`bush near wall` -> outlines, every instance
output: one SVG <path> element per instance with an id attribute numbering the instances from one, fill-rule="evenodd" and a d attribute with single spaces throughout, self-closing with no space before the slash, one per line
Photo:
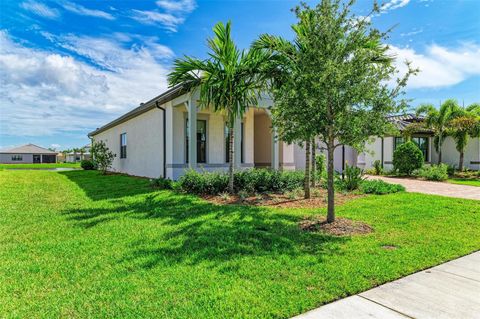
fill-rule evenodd
<path id="1" fill-rule="evenodd" d="M 436 165 L 426 166 L 420 169 L 417 175 L 428 180 L 437 181 L 444 181 L 448 179 L 448 165 L 444 164 L 439 164 L 441 165 Z"/>
<path id="2" fill-rule="evenodd" d="M 400 173 L 410 176 L 414 170 L 420 169 L 423 165 L 424 159 L 422 151 L 418 147 L 415 143 L 409 141 L 399 146 L 394 152 L 393 161 L 394 169 Z"/>
<path id="3" fill-rule="evenodd" d="M 235 172 L 234 183 L 235 192 L 261 193 L 270 192 L 276 192 L 281 193 L 302 187 L 304 178 L 303 172 L 297 171 L 283 171 L 267 169 L 251 169 L 247 170 Z M 216 195 L 225 192 L 228 187 L 228 176 L 226 173 L 212 172 L 198 172 L 194 170 L 188 170 L 178 181 L 179 189 L 185 192 L 197 194 Z"/>

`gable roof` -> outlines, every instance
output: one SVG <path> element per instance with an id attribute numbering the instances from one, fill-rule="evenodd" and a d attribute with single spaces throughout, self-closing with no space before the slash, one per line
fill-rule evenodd
<path id="1" fill-rule="evenodd" d="M 144 103 L 125 114 L 88 134 L 89 138 L 90 137 L 94 136 L 108 129 L 126 121 L 155 108 L 157 103 L 161 104 L 165 103 L 185 93 L 184 86 L 182 83 L 171 88 L 154 98 Z"/>
<path id="2" fill-rule="evenodd" d="M 0 150 L 0 153 L 13 154 L 51 154 L 56 156 L 57 152 L 32 144 L 26 144 L 26 145 L 4 150 Z"/>

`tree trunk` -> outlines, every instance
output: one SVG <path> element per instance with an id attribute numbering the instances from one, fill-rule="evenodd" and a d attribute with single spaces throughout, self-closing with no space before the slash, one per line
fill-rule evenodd
<path id="1" fill-rule="evenodd" d="M 306 155 L 305 168 L 304 187 L 304 198 L 309 200 L 310 196 L 310 148 L 311 150 L 310 140 L 306 141 L 305 149 Z"/>
<path id="2" fill-rule="evenodd" d="M 312 147 L 311 158 L 311 187 L 315 187 L 316 185 L 316 143 L 315 138 L 313 138 L 312 140 L 311 149 Z"/>
<path id="3" fill-rule="evenodd" d="M 327 152 L 328 150 L 327 159 L 327 178 L 328 200 L 327 219 L 327 223 L 331 223 L 335 221 L 334 193 L 334 138 L 330 131 L 327 143 Z"/>
<path id="4" fill-rule="evenodd" d="M 460 152 L 459 167 L 459 171 L 461 172 L 463 171 L 464 157 L 464 152 L 462 151 Z"/>
<path id="5" fill-rule="evenodd" d="M 234 153 L 234 131 L 233 124 L 229 129 L 229 177 L 228 190 L 230 194 L 234 194 Z"/>
<path id="6" fill-rule="evenodd" d="M 438 163 L 436 164 L 440 165 L 442 162 L 442 154 L 441 147 L 438 153 Z"/>

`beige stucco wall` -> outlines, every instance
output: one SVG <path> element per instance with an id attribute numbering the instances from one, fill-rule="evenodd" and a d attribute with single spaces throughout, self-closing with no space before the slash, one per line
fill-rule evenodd
<path id="1" fill-rule="evenodd" d="M 480 162 L 480 138 L 470 138 L 467 145 L 464 156 L 464 166 L 469 169 L 480 170 L 480 164 L 475 164 L 475 162 Z M 460 155 L 455 146 L 455 142 L 452 137 L 447 137 L 442 146 L 442 162 L 458 167 Z M 432 162 L 436 164 L 438 160 L 438 154 L 433 148 L 432 155 Z"/>
<path id="2" fill-rule="evenodd" d="M 103 140 L 111 151 L 116 154 L 112 167 L 112 171 L 124 173 L 132 175 L 156 178 L 163 174 L 163 146 L 162 111 L 155 109 L 149 111 L 109 129 L 93 137 L 93 141 Z M 120 134 L 127 133 L 127 158 L 123 159 L 120 158 Z"/>
<path id="3" fill-rule="evenodd" d="M 254 147 L 254 162 L 256 166 L 264 167 L 265 166 L 270 166 L 271 162 L 272 143 L 271 122 L 268 114 L 265 113 L 255 114 L 254 129 L 255 144 Z"/>
<path id="4" fill-rule="evenodd" d="M 295 169 L 300 170 L 305 170 L 305 148 L 295 144 L 294 149 L 294 153 Z M 356 150 L 349 146 L 345 146 L 345 161 L 350 165 L 357 165 L 357 154 Z M 334 170 L 342 173 L 342 147 L 338 146 L 334 152 Z M 317 142 L 316 154 L 322 153 L 327 157 L 326 145 L 318 140 Z"/>

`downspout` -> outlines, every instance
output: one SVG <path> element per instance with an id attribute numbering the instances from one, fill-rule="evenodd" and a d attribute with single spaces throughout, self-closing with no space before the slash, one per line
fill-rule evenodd
<path id="1" fill-rule="evenodd" d="M 381 167 L 384 168 L 384 137 L 381 137 Z"/>
<path id="2" fill-rule="evenodd" d="M 163 111 L 163 178 L 166 178 L 166 110 L 162 107 L 160 105 L 158 101 L 156 101 L 156 107 L 161 110 Z"/>
<path id="3" fill-rule="evenodd" d="M 344 179 L 345 161 L 345 147 L 342 143 L 342 179 Z"/>

